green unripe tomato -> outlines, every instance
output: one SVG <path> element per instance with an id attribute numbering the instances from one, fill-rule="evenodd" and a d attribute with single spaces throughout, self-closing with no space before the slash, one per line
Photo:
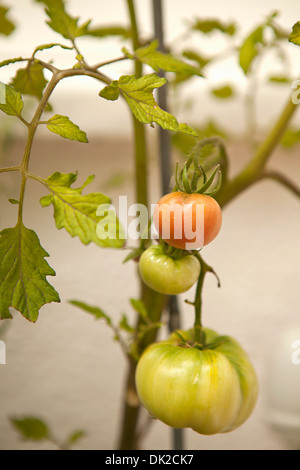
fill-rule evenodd
<path id="1" fill-rule="evenodd" d="M 175 295 L 185 292 L 193 286 L 199 277 L 200 271 L 200 263 L 194 255 L 187 255 L 177 259 L 175 259 L 164 253 L 162 246 L 158 245 L 152 245 L 144 251 L 139 261 L 139 269 L 141 277 L 147 286 L 160 293 L 170 295 Z"/>
<path id="2" fill-rule="evenodd" d="M 198 433 L 206 435 L 229 432 L 235 429 L 245 422 L 251 414 L 256 404 L 258 392 L 258 383 L 255 371 L 248 358 L 247 354 L 233 338 L 226 336 L 220 336 L 213 330 L 204 329 L 206 337 L 205 347 L 201 349 L 182 343 L 178 334 L 174 332 L 168 340 L 151 344 L 143 353 L 138 363 L 136 373 L 136 384 L 138 395 L 142 403 L 149 413 L 171 427 L 178 428 L 191 428 Z M 193 330 L 185 332 L 180 330 L 180 335 L 189 343 L 193 344 Z"/>

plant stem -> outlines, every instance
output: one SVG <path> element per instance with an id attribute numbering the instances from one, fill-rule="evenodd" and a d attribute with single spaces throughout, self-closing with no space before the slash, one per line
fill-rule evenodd
<path id="1" fill-rule="evenodd" d="M 208 272 L 212 273 L 216 276 L 218 283 L 218 287 L 220 287 L 220 281 L 217 275 L 211 266 L 208 265 L 202 258 L 199 253 L 195 255 L 199 261 L 200 265 L 200 274 L 198 280 L 195 297 L 195 301 L 193 303 L 195 310 L 194 335 L 194 341 L 197 343 L 203 344 L 205 339 L 203 335 L 202 326 L 202 293 L 204 282 L 205 277 Z"/>
<path id="2" fill-rule="evenodd" d="M 132 450 L 138 448 L 138 420 L 140 412 L 140 403 L 137 394 L 135 384 L 135 379 L 136 361 L 132 360 L 129 365 L 125 387 L 123 409 L 121 427 L 119 439 L 118 448 L 122 450 Z M 135 172 L 136 202 L 148 207 L 148 194 L 147 153 L 145 129 L 144 125 L 138 121 L 133 116 L 135 158 Z M 159 321 L 165 302 L 165 296 L 157 293 L 148 288 L 139 277 L 140 287 L 140 296 L 147 310 L 150 322 L 155 322 Z M 133 0 L 127 0 L 127 6 L 132 29 L 132 40 L 133 48 L 136 49 L 140 46 L 139 36 Z M 138 348 L 140 353 L 144 350 L 146 346 L 155 340 L 156 335 L 156 331 L 153 330 L 143 337 L 143 341 L 139 343 Z M 142 65 L 139 61 L 135 61 L 135 76 L 139 78 L 142 74 Z M 137 333 L 142 320 L 140 316 L 137 321 L 136 331 Z"/>
<path id="3" fill-rule="evenodd" d="M 121 61 L 128 60 L 128 58 L 127 56 L 123 56 L 118 58 L 117 58 L 98 63 L 90 67 L 90 69 L 97 70 L 97 69 L 107 65 L 110 65 Z"/>
<path id="4" fill-rule="evenodd" d="M 130 358 L 130 363 L 128 369 L 125 387 L 125 393 L 123 411 L 122 416 L 120 440 L 118 447 L 121 450 L 136 450 L 137 446 L 137 424 L 140 411 L 140 404 L 135 385 L 135 379 L 136 361 L 132 358 Z"/>
<path id="5" fill-rule="evenodd" d="M 138 421 L 141 411 L 141 407 L 135 384 L 135 373 L 137 364 L 136 360 L 129 356 L 129 364 L 127 372 L 123 402 L 123 410 L 121 420 L 120 432 L 118 445 L 118 449 L 123 450 L 137 450 L 139 447 L 139 440 L 141 436 L 138 429 Z M 142 292 L 141 296 L 146 306 L 151 318 L 151 322 L 155 322 L 159 320 L 165 303 L 165 296 L 153 291 L 143 284 L 141 285 Z M 156 330 L 151 330 L 148 334 L 144 336 L 142 341 L 139 341 L 138 348 L 140 355 L 144 349 L 155 340 L 156 334 Z M 137 333 L 142 322 L 140 315 L 137 320 L 136 332 Z"/>
<path id="6" fill-rule="evenodd" d="M 60 78 L 58 78 L 58 73 L 53 75 L 47 86 L 42 99 L 38 106 L 34 115 L 31 121 L 28 126 L 28 132 L 27 139 L 23 156 L 22 162 L 20 166 L 20 170 L 22 177 L 19 200 L 18 221 L 20 224 L 22 221 L 22 216 L 27 176 L 30 156 L 34 137 L 42 114 L 54 89 L 58 82 Z"/>
<path id="7" fill-rule="evenodd" d="M 292 181 L 282 174 L 276 171 L 269 170 L 262 173 L 260 179 L 271 179 L 279 183 L 294 194 L 295 196 L 300 197 L 300 187 L 296 186 Z"/>
<path id="8" fill-rule="evenodd" d="M 25 193 L 27 176 L 29 176 L 28 169 L 31 151 L 34 138 L 38 125 L 45 122 L 40 120 L 51 95 L 59 81 L 65 78 L 74 76 L 85 75 L 95 78 L 107 84 L 111 84 L 111 79 L 100 72 L 86 68 L 87 69 L 70 69 L 62 70 L 56 69 L 46 88 L 42 98 L 30 123 L 24 122 L 28 128 L 28 132 L 22 161 L 20 167 L 9 167 L 0 169 L 0 172 L 15 171 L 20 171 L 22 176 L 19 199 L 18 222 L 22 222 L 22 217 Z"/>
<path id="9" fill-rule="evenodd" d="M 132 35 L 132 41 L 133 49 L 135 50 L 139 48 L 140 47 L 140 43 L 138 27 L 135 10 L 134 1 L 132 0 L 127 0 L 127 6 L 130 19 Z M 139 78 L 142 74 L 142 63 L 136 59 L 135 64 L 135 75 Z"/>
<path id="10" fill-rule="evenodd" d="M 18 166 L 11 166 L 13 167 L 8 167 L 0 168 L 0 173 L 2 173 L 12 171 L 20 171 L 20 167 Z"/>
<path id="11" fill-rule="evenodd" d="M 135 173 L 136 195 L 136 202 L 144 205 L 148 208 L 148 192 L 147 161 L 147 150 L 145 130 L 145 126 L 133 116 L 135 156 Z M 135 51 L 140 45 L 139 35 L 134 3 L 134 0 L 127 0 L 127 4 L 132 30 L 132 44 Z M 142 63 L 135 59 L 135 75 L 138 79 L 142 74 Z"/>
<path id="12" fill-rule="evenodd" d="M 200 256 L 198 257 L 201 267 L 201 269 L 197 285 L 194 305 L 195 309 L 194 333 L 194 341 L 198 343 L 202 343 L 202 292 L 204 280 L 206 272 L 204 268 L 204 265 Z"/>
<path id="13" fill-rule="evenodd" d="M 245 168 L 234 178 L 226 183 L 216 197 L 217 200 L 222 207 L 229 203 L 232 199 L 238 195 L 260 179 L 265 166 L 277 144 L 278 144 L 285 130 L 287 125 L 297 108 L 297 105 L 293 103 L 290 97 L 282 113 L 272 129 L 263 142 L 258 148 L 254 156 Z"/>

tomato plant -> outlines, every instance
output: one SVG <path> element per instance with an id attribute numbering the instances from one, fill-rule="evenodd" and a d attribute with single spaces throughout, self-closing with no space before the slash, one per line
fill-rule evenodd
<path id="1" fill-rule="evenodd" d="M 255 371 L 247 355 L 238 342 L 228 336 L 221 336 L 212 330 L 204 329 L 205 341 L 202 345 L 195 343 L 193 330 L 173 332 L 168 340 L 151 344 L 144 352 L 139 360 L 136 372 L 136 381 L 138 394 L 143 404 L 152 416 L 175 428 L 183 428 L 188 427 L 201 434 L 211 434 L 228 432 L 235 429 L 245 422 L 251 414 L 256 403 L 258 392 L 258 383 Z"/>
<path id="2" fill-rule="evenodd" d="M 257 379 L 253 368 L 241 346 L 229 336 L 222 336 L 202 326 L 202 292 L 206 273 L 212 273 L 220 281 L 213 268 L 205 262 L 200 251 L 214 240 L 221 230 L 223 209 L 243 192 L 262 180 L 272 179 L 299 198 L 300 189 L 287 175 L 269 167 L 271 156 L 287 130 L 298 104 L 288 93 L 285 105 L 265 135 L 256 130 L 254 116 L 257 85 L 257 59 L 270 49 L 283 56 L 282 45 L 300 45 L 300 22 L 285 31 L 278 26 L 275 13 L 271 14 L 244 38 L 236 38 L 236 24 L 210 19 L 195 18 L 187 27 L 186 35 L 215 33 L 238 42 L 210 57 L 203 57 L 201 51 L 186 50 L 180 42 L 177 49 L 163 41 L 160 2 L 153 0 L 155 26 L 148 38 L 141 33 L 134 0 L 125 0 L 129 25 L 102 26 L 97 24 L 97 13 L 92 21 L 69 13 L 65 0 L 36 0 L 44 9 L 46 23 L 62 42 L 48 42 L 44 37 L 29 54 L 1 58 L 0 67 L 15 71 L 7 82 L 0 80 L 0 110 L 22 127 L 24 140 L 22 156 L 11 167 L 8 162 L 0 170 L 1 178 L 8 174 L 16 181 L 14 197 L 5 202 L 2 214 L 10 213 L 9 209 L 16 209 L 14 226 L 0 228 L 0 319 L 10 321 L 18 313 L 31 323 L 37 323 L 43 306 L 63 300 L 48 278 L 57 274 L 47 261 L 48 255 L 35 231 L 26 226 L 25 208 L 30 181 L 40 184 L 45 193 L 40 200 L 41 208 L 52 206 L 54 225 L 87 246 L 92 243 L 101 249 L 130 249 L 124 261 L 140 262 L 137 270 L 138 298 L 129 300 L 136 316 L 132 323 L 125 312 L 118 321 L 100 307 L 77 300 L 68 300 L 71 304 L 104 321 L 112 330 L 129 365 L 124 387 L 122 414 L 117 447 L 125 450 L 138 448 L 142 434 L 140 423 L 141 401 L 152 414 L 171 426 L 192 428 L 200 433 L 209 434 L 229 431 L 241 425 L 251 415 L 257 396 Z M 156 206 L 153 219 L 161 240 L 155 246 L 141 236 L 137 247 L 126 246 L 118 218 L 114 212 L 107 237 L 98 237 L 97 226 L 104 220 L 97 210 L 99 206 L 110 207 L 111 197 L 103 193 L 86 191 L 95 176 L 90 174 L 79 186 L 74 186 L 79 175 L 74 170 L 67 173 L 56 171 L 50 175 L 40 175 L 32 167 L 32 149 L 40 125 L 60 137 L 87 145 L 88 134 L 67 116 L 53 111 L 51 99 L 62 81 L 67 82 L 72 76 L 92 80 L 99 86 L 95 100 L 114 102 L 120 99 L 127 108 L 132 121 L 135 202 L 147 209 L 147 221 L 149 226 L 149 156 L 146 132 L 156 133 L 155 124 L 159 129 L 160 154 L 159 169 L 164 178 L 163 196 Z M 226 49 L 235 54 L 240 71 L 249 84 L 246 102 L 246 115 L 249 128 L 249 158 L 234 175 L 229 171 L 230 163 L 222 133 L 212 122 L 202 128 L 180 122 L 167 109 L 167 84 L 172 83 L 176 95 L 182 84 L 192 79 L 210 82 L 206 76 L 207 66 L 219 62 Z M 172 307 L 177 295 L 196 285 L 194 301 L 185 300 L 194 310 L 193 331 L 176 331 L 166 342 L 154 343 L 165 312 L 170 326 L 174 317 Z M 108 58 L 104 55 L 93 62 L 84 48 L 88 40 L 99 40 L 116 36 L 127 44 L 116 57 Z M 34 419 L 18 421 L 27 436 L 51 437 L 42 423 Z M 0 6 L 0 35 L 9 36 L 15 28 L 6 6 Z M 209 90 L 219 99 L 229 99 L 234 93 L 229 85 Z M 181 150 L 183 166 L 179 172 L 179 164 L 173 169 L 170 154 L 171 145 Z M 115 64 L 121 62 L 133 65 L 130 73 L 116 77 Z M 291 83 L 292 76 L 267 77 L 274 83 Z M 88 108 L 78 92 L 75 104 L 89 113 Z M 62 54 L 58 60 L 69 65 L 58 65 L 55 54 L 58 47 Z M 299 140 L 299 132 L 289 129 L 288 136 Z M 174 172 L 175 182 L 169 193 L 168 184 Z M 38 426 L 38 433 L 26 428 Z M 47 53 L 55 55 L 47 61 Z M 152 69 L 145 74 L 145 67 Z"/>
<path id="3" fill-rule="evenodd" d="M 175 295 L 185 292 L 193 286 L 198 279 L 200 272 L 200 264 L 197 258 L 193 255 L 185 255 L 177 259 L 165 253 L 163 247 L 160 245 L 152 245 L 144 251 L 139 261 L 139 270 L 142 278 L 146 285 L 157 292 L 169 295 Z"/>

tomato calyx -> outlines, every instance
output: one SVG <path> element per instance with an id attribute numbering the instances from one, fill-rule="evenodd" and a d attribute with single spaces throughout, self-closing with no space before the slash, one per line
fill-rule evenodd
<path id="1" fill-rule="evenodd" d="M 202 330 L 202 340 L 201 342 L 195 341 L 190 341 L 183 337 L 183 335 L 177 331 L 173 332 L 178 336 L 180 340 L 177 344 L 178 347 L 187 348 L 196 348 L 200 350 L 216 349 L 216 348 L 229 340 L 225 339 L 215 341 L 208 343 L 206 343 L 206 339 L 205 334 Z"/>
<path id="2" fill-rule="evenodd" d="M 162 247 L 163 251 L 166 255 L 171 257 L 176 260 L 177 260 L 183 257 L 195 254 L 201 251 L 202 247 L 198 250 L 186 250 L 174 247 L 169 244 L 162 239 L 160 237 L 159 242 L 159 243 Z"/>
<path id="3" fill-rule="evenodd" d="M 211 196 L 219 191 L 222 183 L 222 174 L 220 168 L 220 164 L 214 169 L 209 177 L 207 175 L 203 167 L 197 161 L 196 157 L 189 157 L 186 161 L 182 169 L 179 172 L 178 166 L 178 162 L 176 163 L 175 176 L 175 186 L 174 190 L 179 190 L 182 192 L 189 194 L 195 193 L 209 195 Z M 217 184 L 213 185 L 215 178 L 218 173 L 218 179 Z"/>

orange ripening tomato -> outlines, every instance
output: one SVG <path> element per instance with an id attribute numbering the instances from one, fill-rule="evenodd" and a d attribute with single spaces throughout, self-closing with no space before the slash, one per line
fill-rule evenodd
<path id="1" fill-rule="evenodd" d="M 214 198 L 208 195 L 196 193 L 189 194 L 181 191 L 176 191 L 165 195 L 159 200 L 154 209 L 153 218 L 154 225 L 160 237 L 168 244 L 176 248 L 188 250 L 195 250 L 201 248 L 213 241 L 220 231 L 222 223 L 222 214 L 220 206 Z"/>

